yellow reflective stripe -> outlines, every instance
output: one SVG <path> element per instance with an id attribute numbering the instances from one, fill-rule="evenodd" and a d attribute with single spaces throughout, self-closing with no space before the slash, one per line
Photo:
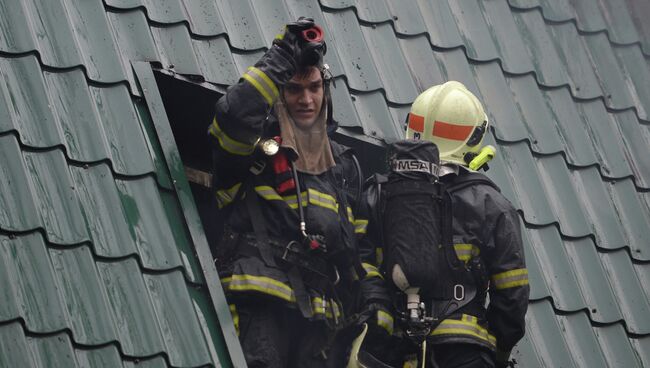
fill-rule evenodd
<path id="1" fill-rule="evenodd" d="M 498 290 L 516 287 L 521 286 L 528 285 L 528 271 L 524 268 L 507 271 L 493 275 L 491 279 L 493 286 Z"/>
<path id="2" fill-rule="evenodd" d="M 323 302 L 325 301 L 321 298 L 319 297 L 314 297 L 313 299 L 312 297 L 312 308 L 314 313 L 317 314 L 325 314 L 326 312 L 327 302 Z"/>
<path id="3" fill-rule="evenodd" d="M 237 141 L 231 138 L 223 132 L 217 121 L 215 116 L 208 132 L 218 140 L 220 146 L 226 151 L 232 154 L 245 156 L 252 154 L 255 148 L 255 145 L 248 144 Z"/>
<path id="4" fill-rule="evenodd" d="M 439 326 L 431 333 L 432 336 L 451 335 L 466 335 L 475 337 L 488 343 L 494 348 L 496 348 L 496 338 L 492 335 L 484 328 L 478 324 L 476 316 L 463 315 L 462 320 L 447 319 L 441 322 Z"/>
<path id="5" fill-rule="evenodd" d="M 238 183 L 231 187 L 231 188 L 219 190 L 216 193 L 216 197 L 218 208 L 220 209 L 228 205 L 233 202 L 235 197 L 238 192 L 240 187 L 241 187 L 241 183 Z"/>
<path id="6" fill-rule="evenodd" d="M 277 297 L 290 302 L 295 302 L 295 296 L 291 287 L 281 282 L 271 278 L 263 276 L 243 275 L 234 275 L 231 277 L 220 279 L 224 285 L 224 289 L 231 291 L 256 291 Z"/>
<path id="7" fill-rule="evenodd" d="M 371 264 L 367 263 L 363 262 L 365 263 L 362 263 L 362 266 L 366 272 L 366 275 L 364 279 L 366 279 L 372 277 L 378 277 L 382 279 L 383 279 L 383 277 L 380 272 L 379 272 L 377 267 Z"/>
<path id="8" fill-rule="evenodd" d="M 263 198 L 267 200 L 278 200 L 282 201 L 283 199 L 275 190 L 275 189 L 269 186 L 255 186 L 255 191 Z"/>
<path id="9" fill-rule="evenodd" d="M 298 207 L 297 195 L 293 194 L 295 195 L 282 196 L 282 199 L 288 204 L 290 208 L 295 209 L 299 208 Z M 308 195 L 306 191 L 302 191 L 304 192 L 301 192 L 302 204 L 303 207 L 306 207 L 308 203 Z"/>
<path id="10" fill-rule="evenodd" d="M 236 332 L 236 333 L 239 337 L 239 316 L 235 304 L 229 304 L 229 307 L 233 321 Z"/>
<path id="11" fill-rule="evenodd" d="M 269 78 L 267 74 L 263 72 L 259 69 L 255 67 L 252 66 L 248 68 L 248 71 L 253 73 L 259 78 L 263 81 L 267 88 L 269 89 L 272 95 L 276 100 L 279 96 L 279 91 L 277 87 L 273 81 Z"/>
<path id="12" fill-rule="evenodd" d="M 333 300 L 325 301 L 319 297 L 313 297 L 312 300 L 312 306 L 314 314 L 324 314 L 326 318 L 334 318 L 334 315 L 338 319 L 341 315 L 340 310 L 337 304 Z"/>
<path id="13" fill-rule="evenodd" d="M 392 316 L 388 313 L 382 310 L 378 310 L 377 313 L 377 324 L 381 327 L 385 329 L 389 334 L 390 335 L 392 335 L 393 331 L 393 325 L 394 321 Z"/>
<path id="14" fill-rule="evenodd" d="M 480 248 L 479 248 L 472 244 L 454 244 L 454 246 L 458 259 L 465 262 L 469 261 L 473 257 L 480 255 Z"/>
<path id="15" fill-rule="evenodd" d="M 346 208 L 348 219 L 350 223 L 354 223 L 355 220 L 353 212 L 351 207 L 347 206 Z"/>
<path id="16" fill-rule="evenodd" d="M 278 89 L 268 76 L 257 68 L 253 67 L 249 67 L 247 72 L 241 77 L 250 83 L 262 96 L 270 107 L 275 101 L 279 95 Z"/>
<path id="17" fill-rule="evenodd" d="M 303 206 L 304 208 L 308 203 L 331 210 L 338 213 L 338 204 L 332 196 L 317 191 L 313 189 L 309 189 L 301 193 Z M 281 196 L 275 191 L 275 189 L 269 186 L 256 186 L 255 189 L 258 194 L 263 198 L 267 200 L 280 200 L 285 201 L 290 208 L 294 209 L 298 209 L 297 196 L 295 195 Z"/>
<path id="18" fill-rule="evenodd" d="M 355 229 L 355 233 L 360 234 L 364 234 L 367 232 L 368 220 L 358 219 L 353 222 Z"/>
<path id="19" fill-rule="evenodd" d="M 273 99 L 260 83 L 252 76 L 248 74 L 243 74 L 242 78 L 248 81 L 262 96 L 269 105 L 273 105 L 274 100 Z"/>
<path id="20" fill-rule="evenodd" d="M 337 319 L 341 317 L 342 314 L 339 305 L 334 300 L 330 300 L 330 303 L 329 303 L 331 311 L 329 309 L 326 313 L 326 317 L 329 318 L 333 318 L 335 315 Z"/>
<path id="21" fill-rule="evenodd" d="M 338 204 L 335 199 L 335 198 L 330 195 L 320 192 L 314 189 L 309 188 L 308 191 L 309 199 L 309 203 L 322 207 L 326 208 L 338 213 Z"/>

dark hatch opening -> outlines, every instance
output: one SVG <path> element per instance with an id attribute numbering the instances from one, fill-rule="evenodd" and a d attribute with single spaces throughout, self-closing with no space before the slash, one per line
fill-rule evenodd
<path id="1" fill-rule="evenodd" d="M 207 131 L 214 115 L 214 103 L 225 93 L 225 88 L 208 83 L 201 78 L 197 78 L 176 74 L 167 70 L 160 70 L 154 69 L 154 73 L 170 124 L 185 170 L 186 174 L 210 248 L 214 245 L 219 237 L 216 214 L 216 204 L 210 188 L 211 184 L 211 149 Z"/>

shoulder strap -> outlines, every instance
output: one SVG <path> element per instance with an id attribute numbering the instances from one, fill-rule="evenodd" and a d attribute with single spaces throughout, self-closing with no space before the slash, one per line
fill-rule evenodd
<path id="1" fill-rule="evenodd" d="M 463 189 L 469 186 L 481 184 L 489 186 L 500 192 L 500 188 L 491 180 L 482 173 L 467 171 L 455 177 L 453 181 L 445 185 L 445 190 L 450 193 Z"/>
<path id="2" fill-rule="evenodd" d="M 275 260 L 271 252 L 267 230 L 266 221 L 263 216 L 261 207 L 254 188 L 254 176 L 250 176 L 246 180 L 241 189 L 242 193 L 245 197 L 244 199 L 249 215 L 255 235 L 256 243 L 263 261 L 270 267 L 276 267 Z"/>
<path id="3" fill-rule="evenodd" d="M 355 214 L 359 207 L 359 203 L 361 199 L 363 187 L 363 174 L 359 163 L 354 152 L 351 148 L 340 144 L 334 141 L 330 141 L 330 144 L 336 165 L 332 170 L 339 188 L 344 188 L 346 193 L 352 194 L 353 198 L 352 203 L 349 203 L 353 211 Z M 344 180 L 346 179 L 350 179 L 349 175 L 352 174 L 356 175 L 356 182 L 352 184 Z"/>

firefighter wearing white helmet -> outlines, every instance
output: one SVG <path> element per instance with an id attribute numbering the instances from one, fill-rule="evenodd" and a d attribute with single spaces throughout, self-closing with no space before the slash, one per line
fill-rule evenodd
<path id="1" fill-rule="evenodd" d="M 389 145 L 391 168 L 387 175 L 376 174 L 368 182 L 364 196 L 370 219 L 367 234 L 361 241 L 359 252 L 366 268 L 372 271 L 362 280 L 362 284 L 383 285 L 392 299 L 390 311 L 397 317 L 391 337 L 384 337 L 365 327 L 353 346 L 349 367 L 401 367 L 409 354 L 417 356 L 418 367 L 474 368 L 507 366 L 511 350 L 524 335 L 529 293 L 528 276 L 523 249 L 520 218 L 510 201 L 501 194 L 497 186 L 477 169 L 487 169 L 486 161 L 494 157 L 494 147 L 480 147 L 489 125 L 487 115 L 478 99 L 462 83 L 452 81 L 429 88 L 417 97 L 408 116 L 407 139 Z M 405 161 L 420 163 L 413 166 L 398 164 Z"/>
<path id="2" fill-rule="evenodd" d="M 494 157 L 494 149 L 491 145 L 481 149 L 481 144 L 489 125 L 487 116 L 479 100 L 461 83 L 453 81 L 431 87 L 417 97 L 408 116 L 407 139 L 422 139 L 431 141 L 438 146 L 441 160 L 447 162 L 469 167 L 474 170 L 485 167 L 485 163 Z"/>

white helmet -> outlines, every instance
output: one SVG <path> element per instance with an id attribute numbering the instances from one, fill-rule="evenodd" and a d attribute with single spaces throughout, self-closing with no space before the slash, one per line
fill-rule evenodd
<path id="1" fill-rule="evenodd" d="M 479 152 L 483 139 L 488 128 L 488 119 L 479 100 L 462 83 L 455 81 L 450 81 L 443 84 L 431 87 L 422 93 L 415 99 L 408 116 L 407 139 L 425 139 L 433 142 L 438 146 L 441 161 L 452 162 L 466 167 Z"/>

